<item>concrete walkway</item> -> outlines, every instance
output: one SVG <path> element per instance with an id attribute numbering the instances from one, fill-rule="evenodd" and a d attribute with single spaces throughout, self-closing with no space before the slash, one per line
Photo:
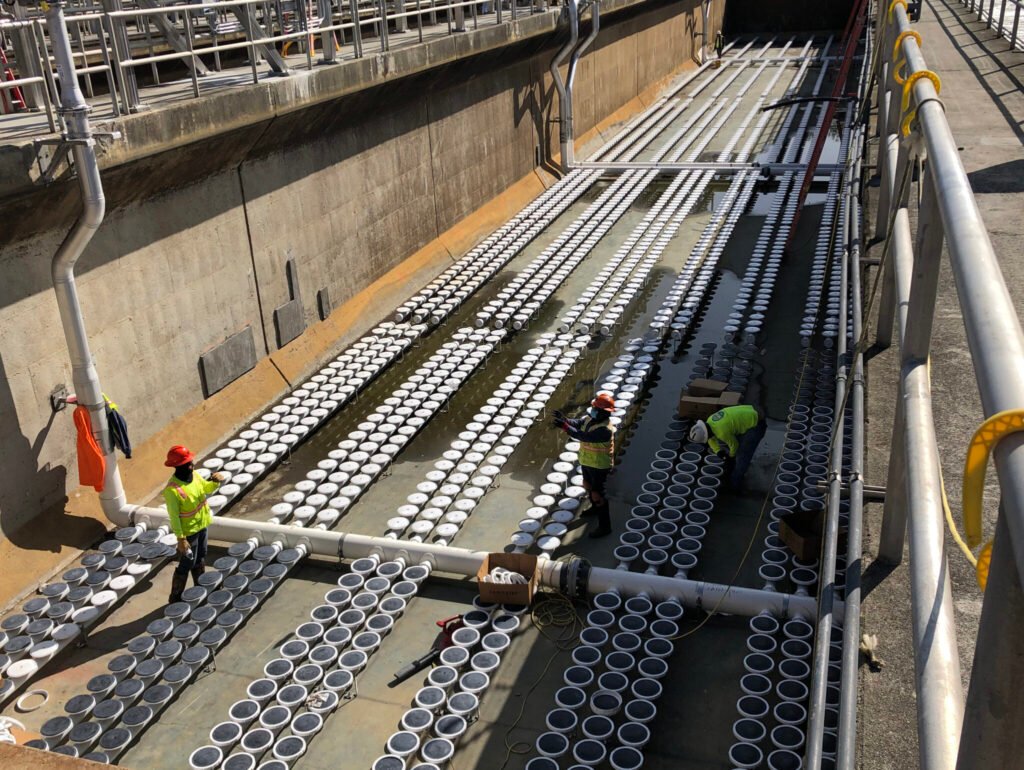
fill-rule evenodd
<path id="1" fill-rule="evenodd" d="M 925 59 L 942 80 L 942 97 L 949 123 L 962 151 L 961 156 L 1019 314 L 1024 308 L 1024 263 L 1020 248 L 1024 194 L 1024 54 L 1009 51 L 1009 43 L 988 30 L 955 0 L 926 0 L 917 30 L 922 36 Z M 905 563 L 894 570 L 874 561 L 883 507 L 870 505 L 866 522 L 863 632 L 879 635 L 880 654 L 887 664 L 880 673 L 862 672 L 860 702 L 859 766 L 876 770 L 918 767 L 908 571 Z M 968 442 L 982 416 L 954 284 L 946 262 L 941 276 L 932 343 L 932 382 L 939 441 L 948 496 L 955 511 L 959 509 L 963 461 Z M 896 354 L 892 348 L 873 357 L 868 364 L 869 407 L 867 481 L 877 485 L 885 482 L 896 390 Z M 948 540 L 964 687 L 968 684 L 982 599 L 970 567 Z M 992 532 L 998 495 L 994 473 L 990 472 L 986 508 L 986 532 Z M 880 244 L 867 251 L 867 258 L 881 257 Z M 872 268 L 865 288 L 869 290 L 876 271 Z"/>

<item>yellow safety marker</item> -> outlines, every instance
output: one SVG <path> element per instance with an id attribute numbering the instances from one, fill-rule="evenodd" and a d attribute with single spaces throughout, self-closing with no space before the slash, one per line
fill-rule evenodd
<path id="1" fill-rule="evenodd" d="M 981 424 L 972 438 L 966 455 L 962 499 L 962 515 L 967 541 L 972 549 L 982 543 L 982 505 L 987 464 L 992 451 L 1002 438 L 1013 433 L 1024 431 L 1024 409 L 1011 409 L 992 415 Z M 992 545 L 991 540 L 985 544 L 978 559 L 976 573 L 979 584 L 983 589 L 987 581 Z"/>
<path id="2" fill-rule="evenodd" d="M 903 86 L 901 105 L 901 132 L 903 136 L 908 136 L 911 132 L 913 123 L 916 119 L 918 110 L 925 101 L 942 101 L 935 98 L 930 98 L 910 109 L 910 101 L 914 84 L 922 78 L 928 78 L 933 84 L 938 95 L 941 91 L 941 81 L 935 73 L 929 70 L 921 70 L 909 76 Z"/>
<path id="3" fill-rule="evenodd" d="M 906 13 L 909 13 L 907 0 L 892 0 L 888 7 L 887 15 L 887 19 L 889 23 L 893 22 L 894 11 L 897 5 L 902 5 Z"/>
<path id="4" fill-rule="evenodd" d="M 922 39 L 919 33 L 914 30 L 907 30 L 902 32 L 897 36 L 892 53 L 892 59 L 894 63 L 893 77 L 898 84 L 904 84 L 905 78 L 899 73 L 905 63 L 905 57 L 902 56 L 902 50 L 901 45 L 904 39 L 908 37 L 914 38 L 920 47 L 922 44 Z"/>

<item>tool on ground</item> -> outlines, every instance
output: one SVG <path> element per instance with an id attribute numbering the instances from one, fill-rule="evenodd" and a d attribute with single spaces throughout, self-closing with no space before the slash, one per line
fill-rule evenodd
<path id="1" fill-rule="evenodd" d="M 452 634 L 464 626 L 461 614 L 444 619 L 436 621 L 436 625 L 441 629 L 428 652 L 405 666 L 395 673 L 391 686 L 397 685 L 430 665 L 439 658 L 442 651 L 452 645 Z"/>

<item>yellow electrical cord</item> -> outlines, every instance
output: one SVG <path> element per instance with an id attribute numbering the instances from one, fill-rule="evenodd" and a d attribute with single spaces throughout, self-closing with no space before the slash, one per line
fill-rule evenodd
<path id="1" fill-rule="evenodd" d="M 560 654 L 578 646 L 580 633 L 586 624 L 585 618 L 581 616 L 574 602 L 564 595 L 554 592 L 546 592 L 538 594 L 531 610 L 531 617 L 540 634 L 553 643 L 555 647 L 538 676 L 523 695 L 521 706 L 518 714 L 505 733 L 503 741 L 506 748 L 506 754 L 498 770 L 504 770 L 513 754 L 525 755 L 532 750 L 534 744 L 523 741 L 510 742 L 510 736 L 517 728 L 524 715 L 531 696 L 537 686 L 543 682 L 552 663 Z M 558 633 L 551 633 L 552 628 L 558 629 Z"/>

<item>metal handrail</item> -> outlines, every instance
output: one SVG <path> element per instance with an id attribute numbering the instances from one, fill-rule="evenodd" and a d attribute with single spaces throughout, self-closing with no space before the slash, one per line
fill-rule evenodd
<path id="1" fill-rule="evenodd" d="M 879 342 L 887 343 L 895 323 L 900 349 L 900 395 L 891 448 L 889 482 L 879 556 L 895 563 L 902 559 L 905 533 L 909 532 L 912 615 L 915 661 L 920 763 L 925 770 L 1014 766 L 1020 759 L 1004 751 L 1022 716 L 1020 702 L 989 709 L 993 682 L 1023 674 L 1024 665 L 1008 654 L 993 660 L 981 643 L 988 623 L 1006 623 L 1012 608 L 1023 606 L 1019 581 L 994 580 L 996 575 L 1020 574 L 1024 563 L 1024 436 L 1008 437 L 993 452 L 1002 496 L 999 526 L 1002 549 L 997 547 L 986 597 L 967 712 L 976 729 L 964 730 L 964 705 L 945 540 L 941 471 L 930 389 L 929 350 L 943 244 L 945 240 L 985 417 L 1024 405 L 1024 336 L 939 98 L 938 77 L 927 68 L 918 33 L 911 28 L 904 0 L 887 1 L 878 6 L 878 44 L 879 165 L 881 180 L 876 235 L 883 236 L 883 291 L 879 312 Z M 919 163 L 917 235 L 910 229 L 911 180 Z"/>
<path id="2" fill-rule="evenodd" d="M 390 49 L 388 25 L 404 30 L 410 18 L 419 19 L 419 42 L 423 41 L 423 25 L 435 23 L 438 12 L 446 14 L 449 34 L 465 31 L 467 21 L 479 26 L 478 5 L 494 6 L 494 26 L 515 21 L 520 0 L 511 0 L 511 13 L 503 12 L 500 0 L 339 0 L 319 11 L 315 0 L 304 0 L 286 14 L 275 4 L 268 4 L 263 0 L 216 0 L 110 10 L 92 5 L 67 8 L 66 23 L 85 30 L 73 55 L 78 76 L 106 75 L 114 116 L 138 110 L 143 104 L 134 73 L 141 67 L 155 68 L 170 61 L 189 64 L 194 98 L 199 98 L 206 59 L 212 58 L 219 70 L 220 55 L 242 50 L 249 51 L 253 84 L 261 79 L 260 60 L 271 57 L 270 66 L 280 74 L 290 74 L 277 50 L 295 42 L 306 42 L 306 67 L 311 70 L 318 62 L 332 63 L 340 59 L 334 51 L 349 47 L 351 58 L 363 58 L 363 28 L 376 28 L 382 52 Z M 31 85 L 35 90 L 31 106 L 46 108 L 51 133 L 62 128 L 52 116 L 56 102 L 55 65 L 49 50 L 46 18 L 31 12 L 23 18 L 0 21 L 0 28 L 14 43 L 15 65 L 20 71 L 17 81 L 0 79 L 0 92 Z M 226 36 L 219 34 L 212 20 L 231 10 L 251 21 L 237 24 L 239 30 Z M 178 44 L 152 46 L 158 19 L 172 28 L 179 38 Z M 548 2 L 530 3 L 530 13 L 547 9 Z M 321 40 L 322 57 L 314 55 L 315 37 Z M 306 14 L 314 13 L 314 23 L 310 23 Z M 142 42 L 146 51 L 136 50 Z"/>
<path id="3" fill-rule="evenodd" d="M 987 28 L 992 29 L 998 35 L 1009 41 L 1011 50 L 1015 50 L 1019 47 L 1024 48 L 1024 39 L 1020 34 L 1020 28 L 1023 0 L 999 0 L 998 11 L 996 7 L 996 0 L 960 0 L 964 6 L 978 17 L 979 21 L 984 21 Z M 1008 15 L 1008 6 L 1011 11 Z"/>

